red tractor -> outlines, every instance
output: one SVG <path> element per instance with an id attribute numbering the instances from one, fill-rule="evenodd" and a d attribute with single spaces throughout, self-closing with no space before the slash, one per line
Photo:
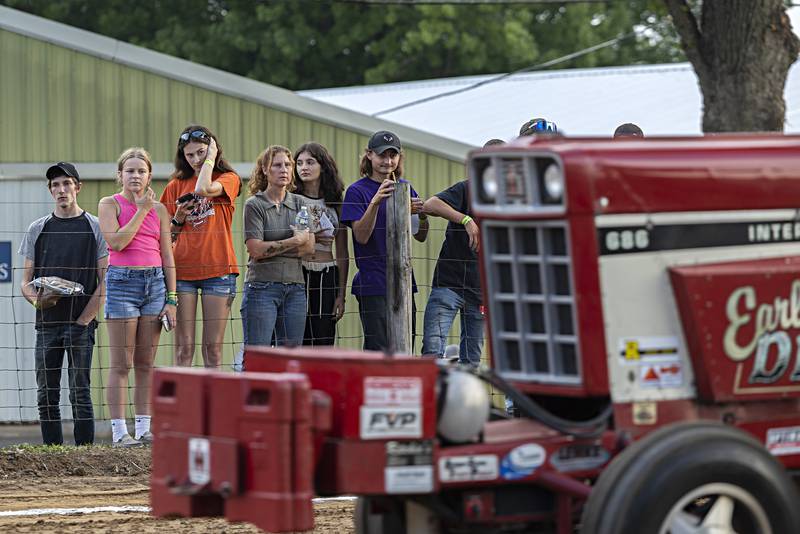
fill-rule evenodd
<path id="1" fill-rule="evenodd" d="M 472 204 L 482 232 L 481 260 L 492 370 L 475 370 L 431 359 L 338 350 L 247 348 L 245 373 L 239 375 L 159 369 L 154 386 L 153 512 L 157 515 L 223 515 L 277 532 L 312 528 L 312 495 L 357 495 L 356 528 L 361 534 L 535 532 L 602 534 L 694 533 L 791 534 L 800 532 L 800 500 L 791 476 L 800 465 L 800 259 L 795 256 L 800 238 L 800 136 L 717 136 L 704 138 L 611 141 L 561 138 L 527 138 L 473 152 L 468 163 Z M 520 417 L 508 418 L 490 409 L 487 385 L 509 397 Z"/>

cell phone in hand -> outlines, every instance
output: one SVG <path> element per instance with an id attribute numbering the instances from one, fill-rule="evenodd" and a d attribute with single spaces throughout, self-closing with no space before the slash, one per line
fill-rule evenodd
<path id="1" fill-rule="evenodd" d="M 172 324 L 170 322 L 169 317 L 165 314 L 164 314 L 161 319 L 162 325 L 165 331 L 169 332 L 172 328 Z"/>
<path id="2" fill-rule="evenodd" d="M 181 204 L 186 202 L 195 200 L 195 194 L 192 192 L 184 194 L 177 199 L 177 203 Z"/>

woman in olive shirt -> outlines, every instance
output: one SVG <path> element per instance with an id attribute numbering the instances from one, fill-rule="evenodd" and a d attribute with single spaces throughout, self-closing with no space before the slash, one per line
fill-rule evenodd
<path id="1" fill-rule="evenodd" d="M 314 237 L 307 229 L 294 229 L 295 216 L 303 205 L 302 197 L 289 192 L 293 179 L 294 162 L 289 148 L 274 145 L 267 148 L 258 158 L 250 180 L 249 188 L 252 196 L 245 202 L 244 213 L 245 242 L 249 257 L 248 267 L 241 310 L 245 345 L 270 345 L 274 332 L 277 345 L 300 345 L 303 340 L 306 311 L 306 294 L 301 262 L 301 256 L 313 253 Z"/>

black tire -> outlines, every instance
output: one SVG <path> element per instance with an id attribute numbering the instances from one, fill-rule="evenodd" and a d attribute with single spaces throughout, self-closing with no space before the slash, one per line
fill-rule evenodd
<path id="1" fill-rule="evenodd" d="M 670 425 L 651 433 L 622 452 L 601 475 L 584 508 L 581 529 L 582 534 L 643 534 L 669 532 L 669 521 L 678 516 L 701 522 L 718 501 L 721 506 L 732 502 L 734 511 L 729 522 L 741 533 L 767 534 L 761 530 L 777 534 L 800 532 L 800 509 L 797 491 L 784 469 L 753 437 L 737 429 L 716 423 L 701 422 Z"/>
<path id="2" fill-rule="evenodd" d="M 406 534 L 404 502 L 400 500 L 381 499 L 376 502 L 372 497 L 359 497 L 356 502 L 354 514 L 355 534 Z"/>

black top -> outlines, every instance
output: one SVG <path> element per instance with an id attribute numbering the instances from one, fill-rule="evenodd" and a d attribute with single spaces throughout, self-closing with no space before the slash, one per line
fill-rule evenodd
<path id="1" fill-rule="evenodd" d="M 445 237 L 433 276 L 432 286 L 449 288 L 458 291 L 463 295 L 468 292 L 478 299 L 482 299 L 477 259 L 477 254 L 469 248 L 469 238 L 464 226 L 459 223 L 448 222 Z M 467 181 L 463 180 L 435 195 L 454 209 L 467 215 L 471 215 L 467 185 Z"/>
<path id="2" fill-rule="evenodd" d="M 79 283 L 85 288 L 82 295 L 60 297 L 55 306 L 42 310 L 37 310 L 36 319 L 36 327 L 55 325 L 74 322 L 81 314 L 98 285 L 97 261 L 108 254 L 96 217 L 84 212 L 80 216 L 69 218 L 60 218 L 52 214 L 35 221 L 30 226 L 20 247 L 20 254 L 32 260 L 34 265 L 33 277 L 56 276 Z"/>

